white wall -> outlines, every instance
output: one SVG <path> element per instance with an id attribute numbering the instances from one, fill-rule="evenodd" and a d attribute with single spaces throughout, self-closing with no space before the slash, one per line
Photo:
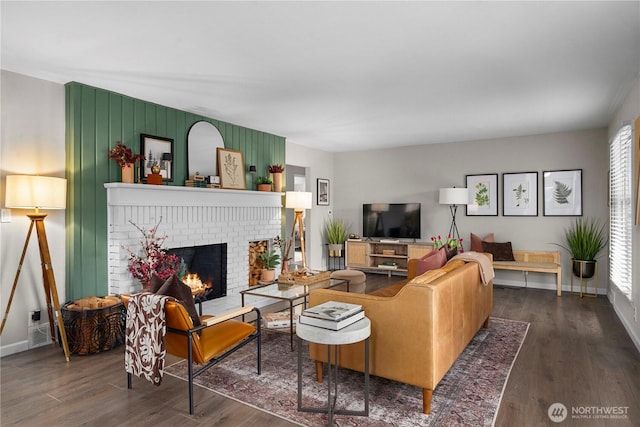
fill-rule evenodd
<path id="1" fill-rule="evenodd" d="M 640 226 L 633 226 L 632 240 L 633 250 L 633 276 L 632 280 L 633 284 L 633 293 L 631 302 L 613 286 L 609 287 L 609 297 L 617 313 L 628 332 L 632 337 L 637 348 L 640 350 L 640 319 L 637 314 L 640 308 Z M 609 127 L 609 139 L 613 138 L 623 123 L 629 122 L 633 125 L 637 117 L 640 116 L 640 80 L 637 80 L 634 86 L 627 96 L 621 107 L 616 113 Z M 633 203 L 634 213 L 638 195 L 636 193 Z M 638 135 L 634 133 L 634 140 L 637 145 Z M 639 128 L 633 132 L 640 132 Z"/>
<path id="2" fill-rule="evenodd" d="M 0 145 L 0 192 L 4 209 L 6 174 L 38 174 L 65 178 L 65 93 L 62 85 L 1 70 L 0 79 L 1 130 Z M 37 239 L 33 232 L 12 305 L 0 341 L 0 355 L 6 355 L 27 349 L 28 338 L 27 333 L 29 312 L 39 309 L 46 319 L 46 305 Z M 4 314 L 29 226 L 28 211 L 13 209 L 11 223 L 0 223 L 0 308 Z M 61 304 L 65 301 L 65 211 L 44 211 L 49 214 L 45 221 L 45 226 L 52 259 L 53 268 Z"/>
<path id="3" fill-rule="evenodd" d="M 335 198 L 335 190 L 336 186 L 333 173 L 333 154 L 325 151 L 305 147 L 291 142 L 287 142 L 286 149 L 286 164 L 306 168 L 307 189 L 313 193 L 313 208 L 307 212 L 308 228 L 305 237 L 309 250 L 307 254 L 307 263 L 309 268 L 327 270 L 326 252 L 324 248 L 323 227 L 325 221 L 336 205 Z M 317 206 L 317 178 L 330 179 L 330 206 Z M 287 233 L 289 233 L 291 225 L 287 224 Z"/>
<path id="4" fill-rule="evenodd" d="M 458 210 L 457 223 L 461 235 L 468 243 L 470 231 L 482 235 L 493 232 L 497 242 L 511 241 L 514 249 L 555 250 L 566 228 L 575 217 L 543 217 L 542 172 L 548 170 L 583 169 L 583 212 L 585 216 L 592 216 L 607 220 L 607 141 L 606 128 L 584 131 L 467 142 L 416 146 L 393 149 L 335 154 L 334 176 L 339 185 L 334 187 L 335 214 L 353 224 L 353 232 L 360 234 L 362 230 L 362 204 L 374 202 L 422 202 L 422 241 L 428 241 L 430 236 L 447 233 L 451 222 L 449 208 L 438 204 L 438 192 L 440 187 L 465 186 L 465 175 L 498 173 L 500 206 L 499 215 L 490 217 L 466 216 L 464 208 Z M 533 172 L 538 172 L 538 217 L 502 217 L 502 172 Z M 529 285 L 555 290 L 555 276 L 547 274 L 529 273 Z M 518 285 L 522 284 L 522 272 L 497 272 L 496 283 Z M 599 258 L 599 286 L 605 289 L 608 266 L 606 251 Z M 570 283 L 569 255 L 562 249 L 563 284 L 566 290 Z"/>

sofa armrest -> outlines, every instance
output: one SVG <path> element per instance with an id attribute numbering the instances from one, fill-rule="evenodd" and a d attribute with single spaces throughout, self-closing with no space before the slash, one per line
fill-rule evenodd
<path id="1" fill-rule="evenodd" d="M 410 280 L 417 276 L 417 273 L 418 259 L 414 258 L 408 260 L 407 269 L 407 279 Z"/>

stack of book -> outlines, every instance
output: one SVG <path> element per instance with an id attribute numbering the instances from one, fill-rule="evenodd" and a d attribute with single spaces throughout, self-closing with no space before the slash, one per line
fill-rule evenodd
<path id="1" fill-rule="evenodd" d="M 389 262 L 384 262 L 380 264 L 378 264 L 378 268 L 391 269 L 397 269 L 398 267 L 397 263 L 395 262 L 387 261 Z"/>
<path id="2" fill-rule="evenodd" d="M 314 307 L 308 308 L 303 311 L 298 320 L 300 324 L 305 324 L 324 328 L 332 330 L 339 330 L 356 322 L 364 318 L 365 314 L 361 305 L 339 302 L 329 301 Z"/>
<path id="3" fill-rule="evenodd" d="M 266 328 L 275 329 L 289 328 L 291 324 L 291 320 L 289 311 L 287 311 L 268 313 L 263 314 L 263 323 Z M 298 315 L 294 313 L 294 326 L 298 320 Z"/>

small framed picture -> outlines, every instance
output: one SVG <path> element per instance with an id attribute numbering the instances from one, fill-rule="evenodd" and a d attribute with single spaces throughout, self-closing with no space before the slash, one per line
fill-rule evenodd
<path id="1" fill-rule="evenodd" d="M 328 206 L 330 203 L 330 183 L 329 179 L 317 178 L 317 205 L 324 205 Z"/>
<path id="2" fill-rule="evenodd" d="M 503 173 L 503 216 L 538 216 L 538 206 L 537 199 L 538 191 L 537 187 L 538 179 L 538 172 L 526 172 L 522 173 Z"/>
<path id="3" fill-rule="evenodd" d="M 565 170 L 547 171 L 543 172 L 544 200 L 544 216 L 582 216 L 582 169 L 575 170 Z"/>
<path id="4" fill-rule="evenodd" d="M 481 175 L 466 175 L 466 185 L 469 195 L 469 200 L 466 209 L 466 216 L 498 216 L 498 174 L 483 174 Z"/>
<path id="5" fill-rule="evenodd" d="M 158 173 L 162 176 L 162 180 L 166 182 L 173 182 L 173 151 L 174 143 L 173 139 L 149 135 L 147 134 L 141 134 L 141 152 L 145 157 L 142 169 L 142 178 L 145 183 L 148 175 L 153 173 L 152 169 L 160 168 Z"/>
<path id="6" fill-rule="evenodd" d="M 222 189 L 236 189 L 245 190 L 246 186 L 245 165 L 244 166 L 243 154 L 241 151 L 218 147 L 217 148 L 217 167 L 218 175 L 220 178 L 220 184 Z"/>

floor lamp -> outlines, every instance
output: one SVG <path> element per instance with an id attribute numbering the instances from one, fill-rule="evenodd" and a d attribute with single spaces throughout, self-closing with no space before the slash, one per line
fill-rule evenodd
<path id="1" fill-rule="evenodd" d="M 311 209 L 312 205 L 312 192 L 287 191 L 285 195 L 286 200 L 285 203 L 285 207 L 294 210 L 294 219 L 290 238 L 284 263 L 288 257 L 288 253 L 294 239 L 296 224 L 299 228 L 299 232 L 303 267 L 303 271 L 307 269 L 305 249 L 304 235 L 303 214 L 306 209 Z"/>
<path id="2" fill-rule="evenodd" d="M 440 188 L 439 193 L 439 204 L 444 205 L 449 205 L 452 218 L 449 234 L 454 239 L 459 239 L 460 237 L 456 222 L 456 216 L 458 205 L 468 205 L 468 188 L 458 188 L 454 187 L 452 188 Z M 462 244 L 459 245 L 462 249 Z"/>
<path id="3" fill-rule="evenodd" d="M 8 175 L 6 179 L 5 206 L 9 208 L 24 209 L 35 209 L 34 213 L 27 215 L 31 221 L 7 306 L 0 330 L 1 335 L 5 325 L 18 282 L 32 231 L 35 225 L 38 240 L 48 315 L 52 341 L 56 342 L 56 337 L 53 318 L 57 317 L 58 326 L 66 360 L 69 361 L 69 349 L 60 306 L 44 224 L 44 220 L 47 214 L 40 213 L 39 209 L 66 209 L 66 179 L 51 177 L 23 175 Z"/>

